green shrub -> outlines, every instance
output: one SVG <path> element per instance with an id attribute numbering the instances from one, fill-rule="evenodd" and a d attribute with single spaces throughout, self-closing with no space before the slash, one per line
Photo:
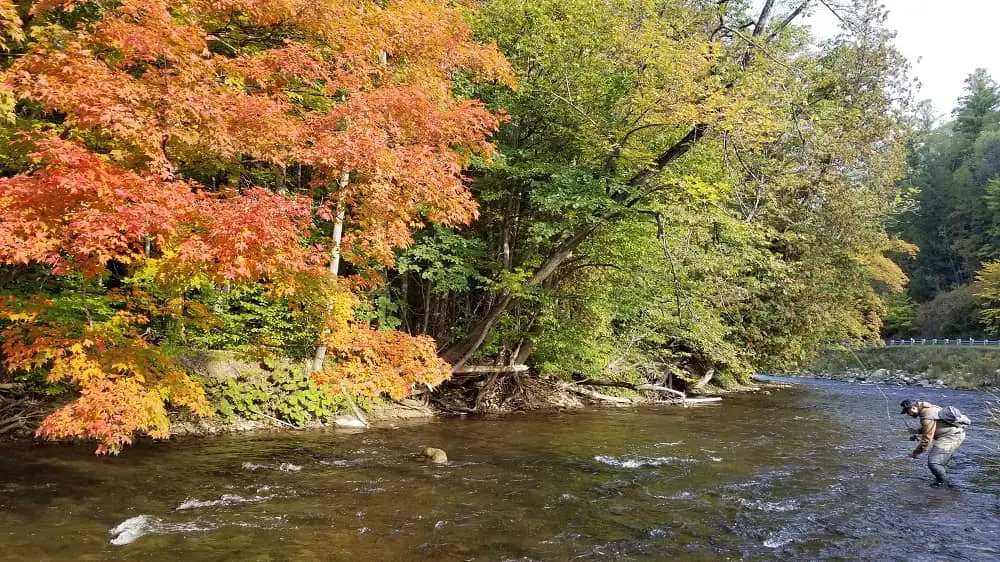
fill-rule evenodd
<path id="1" fill-rule="evenodd" d="M 311 420 L 322 420 L 343 409 L 346 403 L 331 397 L 298 368 L 275 366 L 271 364 L 268 371 L 240 372 L 236 377 L 214 378 L 200 377 L 217 414 L 224 420 L 240 418 L 255 420 L 273 418 L 299 426 Z"/>

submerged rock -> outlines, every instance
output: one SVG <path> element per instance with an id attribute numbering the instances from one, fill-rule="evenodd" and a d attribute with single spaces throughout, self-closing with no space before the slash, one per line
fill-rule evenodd
<path id="1" fill-rule="evenodd" d="M 446 453 L 441 449 L 432 447 L 428 447 L 423 450 L 423 455 L 426 459 L 435 464 L 446 464 L 448 460 Z"/>
<path id="2" fill-rule="evenodd" d="M 334 418 L 333 423 L 337 426 L 341 427 L 358 428 L 364 428 L 368 426 L 364 422 L 353 416 L 338 416 Z"/>

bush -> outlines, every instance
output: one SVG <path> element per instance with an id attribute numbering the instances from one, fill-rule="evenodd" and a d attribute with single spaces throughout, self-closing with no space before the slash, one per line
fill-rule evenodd
<path id="1" fill-rule="evenodd" d="M 919 306 L 914 323 L 915 330 L 923 337 L 951 338 L 964 337 L 983 337 L 983 331 L 978 321 L 980 306 L 971 286 L 963 286 L 950 291 L 940 293 L 932 300 Z"/>
<path id="2" fill-rule="evenodd" d="M 300 368 L 271 365 L 259 371 L 241 371 L 234 377 L 214 378 L 200 377 L 206 392 L 217 414 L 224 420 L 240 418 L 255 420 L 273 418 L 299 426 L 311 420 L 322 420 L 345 408 L 346 404 L 332 397 L 317 385 Z"/>

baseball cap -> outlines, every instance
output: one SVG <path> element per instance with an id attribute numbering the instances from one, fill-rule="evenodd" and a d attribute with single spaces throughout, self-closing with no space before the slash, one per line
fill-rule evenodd
<path id="1" fill-rule="evenodd" d="M 908 399 L 901 401 L 900 405 L 902 409 L 900 414 L 906 414 L 909 409 L 915 405 L 917 401 Z"/>

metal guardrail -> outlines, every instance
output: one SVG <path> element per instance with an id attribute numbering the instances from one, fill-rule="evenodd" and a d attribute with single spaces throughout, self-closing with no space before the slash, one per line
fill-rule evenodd
<path id="1" fill-rule="evenodd" d="M 903 346 L 926 345 L 954 345 L 977 346 L 993 346 L 1000 347 L 1000 340 L 995 340 L 983 339 L 979 340 L 972 338 L 965 339 L 959 338 L 954 339 L 946 338 L 943 339 L 939 338 L 911 338 L 909 339 L 887 339 L 883 341 L 886 346 Z"/>

